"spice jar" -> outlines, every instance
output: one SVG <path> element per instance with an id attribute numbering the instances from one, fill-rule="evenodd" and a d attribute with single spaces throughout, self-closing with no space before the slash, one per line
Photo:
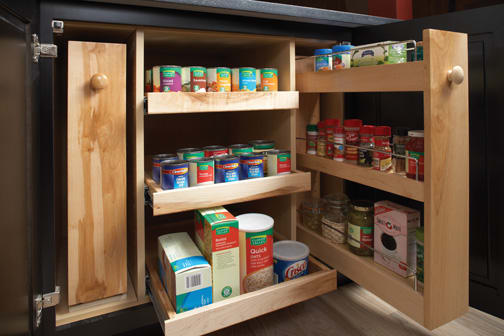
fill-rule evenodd
<path id="1" fill-rule="evenodd" d="M 387 171 L 391 169 L 392 163 L 391 154 L 385 154 L 387 153 L 391 153 L 391 149 L 389 141 L 391 134 L 391 128 L 388 126 L 377 126 L 375 129 L 374 141 L 375 143 L 375 149 L 379 151 L 373 151 L 373 169 L 381 171 Z"/>
<path id="2" fill-rule="evenodd" d="M 406 151 L 405 147 L 409 140 L 410 139 L 408 135 L 408 129 L 404 127 L 397 127 L 393 129 L 393 153 L 396 154 L 406 156 Z M 393 172 L 399 174 L 406 174 L 406 159 L 403 157 L 398 157 L 394 155 L 392 159 Z"/>
<path id="3" fill-rule="evenodd" d="M 406 174 L 408 178 L 416 179 L 416 163 L 415 158 L 418 162 L 418 180 L 423 182 L 424 178 L 424 130 L 414 130 L 408 132 L 410 139 L 406 146 L 406 152 L 407 160 L 406 164 L 407 174 Z"/>
<path id="4" fill-rule="evenodd" d="M 324 197 L 325 205 L 325 209 L 322 218 L 322 235 L 333 243 L 346 243 L 346 237 L 348 217 L 348 207 L 349 199 L 344 193 L 336 193 Z"/>
<path id="5" fill-rule="evenodd" d="M 342 127 L 336 127 L 334 133 L 334 141 L 333 148 L 334 146 L 333 154 L 333 158 L 335 161 L 342 162 L 344 161 L 345 148 L 344 143 L 345 145 L 345 139 L 344 128 Z"/>
<path id="6" fill-rule="evenodd" d="M 360 143 L 359 147 L 363 147 L 358 149 L 358 153 L 359 157 L 358 162 L 359 165 L 364 166 L 371 167 L 373 160 L 373 152 L 367 149 L 374 149 L 374 143 L 373 139 L 375 126 L 369 125 L 365 125 L 360 128 Z"/>
<path id="7" fill-rule="evenodd" d="M 317 125 L 318 132 L 317 143 L 317 156 L 325 157 L 326 155 L 326 128 L 325 121 L 320 121 Z"/>
<path id="8" fill-rule="evenodd" d="M 309 154 L 316 155 L 317 151 L 317 142 L 318 134 L 317 125 L 312 124 L 308 124 L 310 125 L 307 125 L 306 134 L 306 153 Z"/>
<path id="9" fill-rule="evenodd" d="M 362 120 L 358 119 L 348 119 L 344 121 L 345 141 L 347 145 L 359 146 L 359 132 L 362 125 Z M 353 147 L 349 147 L 345 146 L 345 161 L 349 163 L 357 164 L 358 156 L 358 148 Z"/>
<path id="10" fill-rule="evenodd" d="M 326 157 L 330 159 L 333 159 L 334 147 L 334 136 L 335 128 L 339 126 L 339 120 L 337 119 L 328 119 L 325 121 L 326 131 Z"/>
<path id="11" fill-rule="evenodd" d="M 357 255 L 364 256 L 373 256 L 373 251 L 372 249 L 374 244 L 374 206 L 372 202 L 368 201 L 359 200 L 357 201 L 353 201 L 351 205 L 348 220 L 348 242 L 350 251 Z"/>
<path id="12" fill-rule="evenodd" d="M 303 201 L 301 205 L 302 225 L 310 229 L 320 233 L 322 212 L 324 208 L 324 200 L 316 198 L 311 198 L 311 199 Z"/>
<path id="13" fill-rule="evenodd" d="M 314 64 L 315 72 L 322 71 L 332 70 L 333 63 L 332 60 L 332 49 L 316 49 L 314 53 L 315 57 Z"/>

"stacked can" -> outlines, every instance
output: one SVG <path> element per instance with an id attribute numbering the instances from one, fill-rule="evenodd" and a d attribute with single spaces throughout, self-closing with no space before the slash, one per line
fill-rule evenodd
<path id="1" fill-rule="evenodd" d="M 201 185 L 214 184 L 214 158 L 200 158 L 189 161 L 189 185 L 192 187 Z"/>
<path id="2" fill-rule="evenodd" d="M 171 154 L 158 154 L 153 156 L 152 161 L 152 179 L 158 184 L 160 184 L 161 178 L 161 163 L 165 161 L 174 161 L 178 159 L 177 155 Z"/>
<path id="3" fill-rule="evenodd" d="M 274 176 L 287 174 L 291 174 L 291 154 L 289 150 L 271 150 L 267 152 L 267 159 L 268 163 L 267 166 L 268 172 L 268 176 Z"/>
<path id="4" fill-rule="evenodd" d="M 183 188 L 187 188 L 189 185 L 189 165 L 187 161 L 183 160 L 177 160 L 173 161 L 165 161 L 161 163 L 161 188 L 164 190 L 176 189 Z"/>
<path id="5" fill-rule="evenodd" d="M 228 153 L 228 149 L 224 146 L 217 145 L 213 145 L 211 146 L 207 146 L 202 148 L 204 152 L 204 156 L 207 157 L 213 157 L 223 155 L 227 155 Z"/>
<path id="6" fill-rule="evenodd" d="M 198 148 L 183 148 L 178 150 L 177 151 L 177 155 L 180 161 L 181 160 L 190 160 L 195 159 L 202 158 L 205 156 L 203 150 Z"/>
<path id="7" fill-rule="evenodd" d="M 253 151 L 253 146 L 246 144 L 235 144 L 229 146 L 228 151 L 230 155 L 239 155 L 245 153 L 252 153 Z"/>
<path id="8" fill-rule="evenodd" d="M 260 80 L 260 90 L 263 91 L 278 91 L 278 70 L 274 68 L 263 68 L 265 69 L 261 69 L 260 74 L 261 79 Z"/>
<path id="9" fill-rule="evenodd" d="M 181 67 L 174 65 L 164 65 L 160 67 L 160 88 L 161 92 L 176 92 L 181 91 L 182 87 L 181 72 Z"/>
<path id="10" fill-rule="evenodd" d="M 259 153 L 244 153 L 240 155 L 240 180 L 264 177 L 264 166 L 263 164 L 264 158 L 263 154 Z"/>
<path id="11" fill-rule="evenodd" d="M 224 67 L 218 67 L 216 68 L 208 68 L 207 73 L 207 92 L 231 92 L 231 69 Z"/>
<path id="12" fill-rule="evenodd" d="M 215 183 L 219 183 L 234 182 L 239 180 L 239 157 L 232 155 L 225 155 L 221 156 L 215 157 Z"/>

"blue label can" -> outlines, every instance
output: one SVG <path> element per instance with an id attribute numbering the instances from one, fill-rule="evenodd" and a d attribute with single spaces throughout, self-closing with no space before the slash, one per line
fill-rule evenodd
<path id="1" fill-rule="evenodd" d="M 215 183 L 221 183 L 239 181 L 239 159 L 237 156 L 229 155 L 219 156 L 215 157 Z"/>
<path id="2" fill-rule="evenodd" d="M 255 68 L 247 67 L 242 67 L 244 68 L 239 68 L 239 89 L 240 91 L 244 91 L 255 92 L 256 90 L 256 70 Z"/>
<path id="3" fill-rule="evenodd" d="M 304 275 L 308 274 L 308 267 L 309 247 L 300 242 L 289 240 L 283 240 L 274 243 L 273 248 L 274 272 L 274 282 L 278 283 L 298 278 Z"/>
<path id="4" fill-rule="evenodd" d="M 166 161 L 174 161 L 178 159 L 176 155 L 172 154 L 158 154 L 153 156 L 152 161 L 152 179 L 158 184 L 160 184 L 161 176 L 161 162 Z"/>
<path id="5" fill-rule="evenodd" d="M 161 163 L 161 188 L 164 190 L 176 189 L 183 188 L 187 188 L 189 185 L 189 165 L 187 161 L 179 160 L 174 161 L 167 161 Z"/>
<path id="6" fill-rule="evenodd" d="M 240 155 L 240 179 L 242 180 L 256 178 L 264 177 L 264 155 L 259 153 L 258 154 L 246 153 Z"/>

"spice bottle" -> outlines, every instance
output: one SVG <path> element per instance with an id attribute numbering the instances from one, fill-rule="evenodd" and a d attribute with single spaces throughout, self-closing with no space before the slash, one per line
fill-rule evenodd
<path id="1" fill-rule="evenodd" d="M 406 165 L 407 173 L 407 177 L 414 179 L 416 179 L 416 163 L 415 158 L 418 162 L 418 180 L 423 181 L 424 179 L 424 130 L 414 130 L 408 132 L 410 139 L 406 146 L 406 151 L 407 161 Z"/>
<path id="2" fill-rule="evenodd" d="M 342 127 L 336 127 L 334 133 L 334 148 L 333 159 L 336 161 L 342 162 L 344 161 L 345 151 L 345 137 L 344 128 Z"/>
<path id="3" fill-rule="evenodd" d="M 334 134 L 335 128 L 339 126 L 339 120 L 337 119 L 328 119 L 325 121 L 326 131 L 326 157 L 330 159 L 333 159 L 334 147 Z"/>
<path id="4" fill-rule="evenodd" d="M 315 72 L 322 71 L 332 70 L 332 49 L 316 49 L 314 53 L 315 57 L 316 56 L 314 59 L 314 66 Z"/>
<path id="5" fill-rule="evenodd" d="M 373 139 L 375 126 L 371 125 L 365 125 L 360 128 L 360 143 L 358 153 L 359 157 L 358 164 L 362 166 L 371 167 L 373 160 L 373 152 L 367 149 L 374 149 L 374 143 Z"/>
<path id="6" fill-rule="evenodd" d="M 312 124 L 308 124 L 306 130 L 306 153 L 309 154 L 316 155 L 317 151 L 317 142 L 318 134 L 317 125 Z"/>
<path id="7" fill-rule="evenodd" d="M 337 193 L 325 196 L 324 198 L 325 204 L 325 210 L 322 217 L 322 235 L 334 243 L 345 243 L 346 239 L 348 216 L 348 207 L 349 199 L 344 193 Z"/>
<path id="8" fill-rule="evenodd" d="M 327 142 L 326 135 L 326 128 L 325 121 L 320 121 L 317 125 L 318 130 L 317 145 L 317 156 L 325 157 L 326 155 L 326 140 Z"/>
<path id="9" fill-rule="evenodd" d="M 373 203 L 369 201 L 358 200 L 352 202 L 350 209 L 348 220 L 348 235 L 347 239 L 350 251 L 357 255 L 364 256 L 373 256 L 373 249 L 369 249 L 374 247 L 374 207 Z"/>
<path id="10" fill-rule="evenodd" d="M 391 154 L 385 154 L 387 153 L 391 153 L 391 149 L 389 141 L 391 134 L 391 128 L 388 126 L 377 126 L 375 129 L 375 134 L 374 138 L 375 144 L 375 149 L 379 151 L 373 151 L 373 169 L 381 171 L 387 171 L 391 169 L 392 163 Z"/>
<path id="11" fill-rule="evenodd" d="M 405 156 L 406 152 L 405 147 L 409 140 L 408 131 L 407 127 L 397 127 L 393 129 L 393 153 L 396 154 Z M 406 159 L 403 157 L 398 157 L 394 155 L 392 159 L 393 171 L 398 174 L 405 174 L 406 170 Z"/>
<path id="12" fill-rule="evenodd" d="M 344 121 L 345 141 L 347 145 L 359 146 L 359 132 L 362 125 L 362 120 L 358 119 L 348 119 Z M 345 146 L 345 161 L 353 164 L 357 164 L 358 156 L 358 148 L 354 147 L 349 147 Z"/>

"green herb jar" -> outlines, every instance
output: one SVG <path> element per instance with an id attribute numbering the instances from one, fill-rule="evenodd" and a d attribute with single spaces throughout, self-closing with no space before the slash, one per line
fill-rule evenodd
<path id="1" fill-rule="evenodd" d="M 350 209 L 348 223 L 348 242 L 350 251 L 359 256 L 373 256 L 374 230 L 374 206 L 373 202 L 361 200 L 357 200 L 352 202 Z"/>

